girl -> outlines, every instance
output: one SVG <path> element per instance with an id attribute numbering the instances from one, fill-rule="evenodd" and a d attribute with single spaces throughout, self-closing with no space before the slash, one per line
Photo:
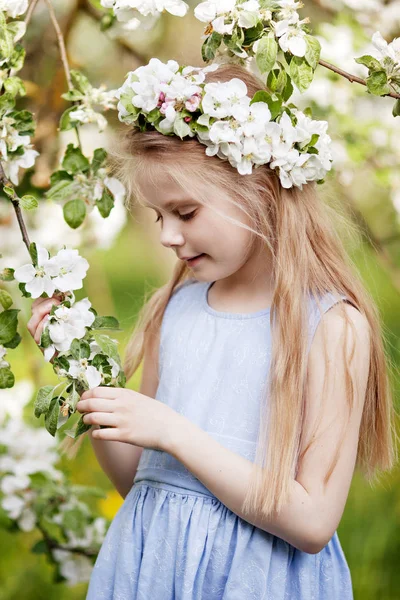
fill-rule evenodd
<path id="1" fill-rule="evenodd" d="M 332 212 L 317 196 L 315 183 L 284 189 L 275 171 L 264 164 L 245 177 L 218 156 L 207 156 L 200 141 L 130 127 L 115 156 L 117 173 L 140 203 L 157 212 L 161 244 L 176 253 L 178 260 L 171 279 L 146 303 L 127 349 L 124 370 L 129 379 L 145 359 L 140 392 L 101 387 L 84 393 L 77 407 L 94 427 L 88 432 L 99 463 L 125 500 L 109 528 L 92 573 L 87 600 L 126 600 L 348 600 L 353 597 L 350 572 L 336 532 L 344 509 L 355 465 L 372 481 L 378 470 L 390 470 L 395 460 L 392 401 L 378 311 L 354 272 L 331 222 Z M 209 82 L 240 78 L 253 95 L 263 84 L 240 65 L 224 65 L 206 76 Z M 29 328 L 37 341 L 53 300 L 37 300 Z"/>

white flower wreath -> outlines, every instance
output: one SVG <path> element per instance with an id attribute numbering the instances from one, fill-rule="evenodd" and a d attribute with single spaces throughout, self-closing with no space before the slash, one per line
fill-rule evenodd
<path id="1" fill-rule="evenodd" d="M 249 98 L 246 84 L 237 77 L 228 82 L 205 83 L 206 74 L 219 68 L 218 63 L 202 68 L 189 66 L 183 67 L 171 59 L 166 64 L 153 57 L 148 64 L 128 73 L 125 82 L 117 91 L 119 120 L 138 127 L 143 131 L 153 128 L 165 135 L 176 135 L 181 138 L 194 137 L 207 146 L 206 154 L 226 160 L 242 175 L 251 174 L 253 168 L 265 164 L 278 171 L 281 184 L 288 189 L 294 185 L 302 189 L 302 185 L 310 181 L 321 182 L 332 165 L 330 146 L 331 139 L 327 133 L 327 122 L 313 120 L 299 110 L 282 105 L 278 108 L 266 91 L 258 91 L 253 98 Z"/>

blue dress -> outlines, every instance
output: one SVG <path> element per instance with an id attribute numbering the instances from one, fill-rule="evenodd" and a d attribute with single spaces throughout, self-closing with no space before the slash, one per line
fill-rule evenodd
<path id="1" fill-rule="evenodd" d="M 325 547 L 316 555 L 302 552 L 285 541 L 254 526 L 233 513 L 178 461 L 166 452 L 144 448 L 133 485 L 108 530 L 92 572 L 86 600 L 353 600 L 350 572 L 336 532 Z M 195 423 L 221 444 L 249 460 L 254 461 L 255 455 L 260 402 L 264 401 L 271 353 L 270 308 L 245 315 L 214 310 L 208 303 L 208 290 L 212 283 L 188 279 L 176 289 L 167 306 L 162 322 L 159 355 L 159 385 L 155 397 Z M 321 317 L 315 299 L 309 296 L 309 347 Z M 327 293 L 321 300 L 323 313 L 340 300 Z"/>

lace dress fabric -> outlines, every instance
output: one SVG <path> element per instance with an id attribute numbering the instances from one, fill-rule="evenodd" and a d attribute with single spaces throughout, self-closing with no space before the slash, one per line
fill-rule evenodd
<path id="1" fill-rule="evenodd" d="M 86 600 L 353 600 L 350 572 L 336 532 L 318 554 L 303 553 L 285 541 L 250 524 L 228 509 L 181 463 L 166 452 L 144 448 L 133 485 L 109 528 L 93 569 Z M 190 279 L 181 284 L 169 301 L 162 322 L 159 358 L 159 385 L 155 396 L 198 425 L 222 445 L 249 460 L 254 461 L 261 405 L 265 400 L 271 354 L 270 309 L 249 313 L 231 313 L 214 310 L 208 303 L 208 290 L 212 284 Z M 314 297 L 310 296 L 308 309 L 309 347 L 323 313 L 344 297 L 328 293 L 319 299 L 321 314 Z"/>

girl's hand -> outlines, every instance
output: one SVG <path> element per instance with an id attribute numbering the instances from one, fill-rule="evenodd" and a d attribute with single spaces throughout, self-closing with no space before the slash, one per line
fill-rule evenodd
<path id="1" fill-rule="evenodd" d="M 53 305 L 59 305 L 62 301 L 54 295 L 50 298 L 42 298 L 40 297 L 34 300 L 31 307 L 32 315 L 27 324 L 28 331 L 38 345 L 42 353 L 44 353 L 44 349 L 40 345 L 41 336 L 46 324 L 49 319 L 49 315 Z M 49 361 L 53 362 L 54 357 Z"/>
<path id="2" fill-rule="evenodd" d="M 85 424 L 106 426 L 108 428 L 92 430 L 91 434 L 94 439 L 100 439 L 124 442 L 142 447 L 163 450 L 168 449 L 169 439 L 177 421 L 178 414 L 166 404 L 132 390 L 99 386 L 83 393 L 76 407 L 79 412 L 86 413 L 83 418 Z"/>

